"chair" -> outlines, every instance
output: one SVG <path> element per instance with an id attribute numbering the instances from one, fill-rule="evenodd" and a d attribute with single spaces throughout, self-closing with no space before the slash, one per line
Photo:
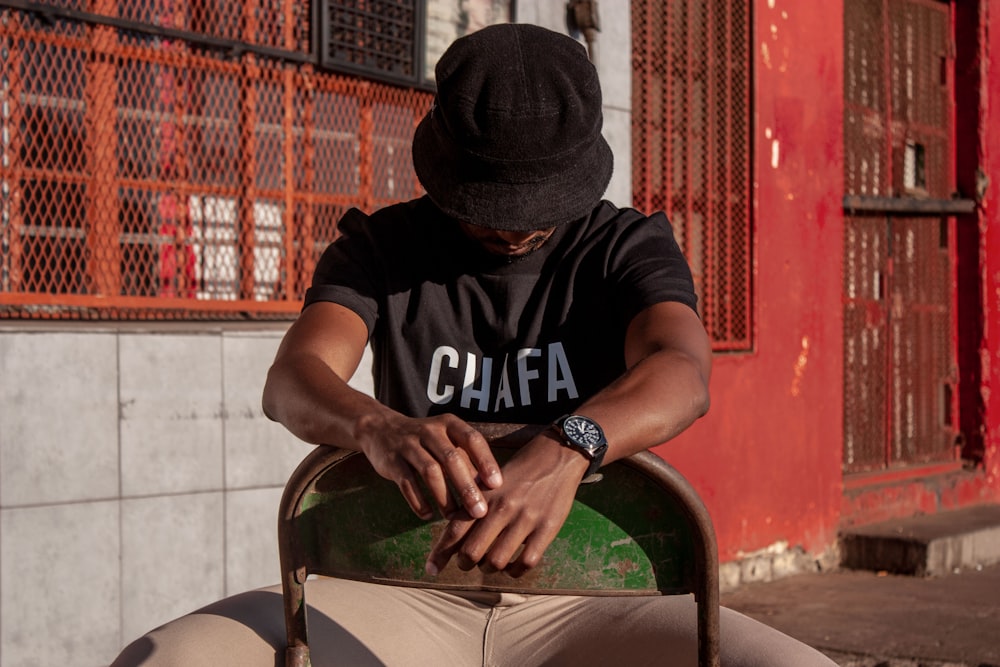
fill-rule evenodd
<path id="1" fill-rule="evenodd" d="M 279 545 L 287 640 L 286 667 L 310 666 L 304 582 L 309 574 L 386 584 L 451 589 L 583 595 L 665 595 L 694 593 L 697 604 L 699 666 L 719 666 L 719 605 L 717 552 L 713 528 L 707 511 L 692 487 L 674 468 L 649 451 L 603 466 L 600 481 L 581 484 L 567 521 L 538 566 L 516 580 L 502 572 L 486 574 L 477 569 L 466 572 L 451 563 L 436 577 L 425 575 L 424 564 L 435 534 L 440 531 L 445 519 L 423 521 L 414 515 L 393 483 L 378 475 L 362 454 L 329 446 L 319 446 L 302 461 L 285 486 L 279 517 Z M 476 426 L 483 432 L 501 461 L 543 427 L 517 425 L 481 424 Z"/>

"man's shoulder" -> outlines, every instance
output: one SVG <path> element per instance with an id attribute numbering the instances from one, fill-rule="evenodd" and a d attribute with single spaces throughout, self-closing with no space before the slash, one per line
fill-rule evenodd
<path id="1" fill-rule="evenodd" d="M 659 228 L 669 228 L 669 223 L 662 212 L 657 212 L 648 215 L 632 207 L 620 207 L 606 200 L 602 200 L 594 209 L 589 219 L 588 224 L 592 232 L 620 234 L 627 231 L 641 229 L 652 232 Z"/>
<path id="2" fill-rule="evenodd" d="M 397 226 L 408 224 L 427 214 L 426 208 L 427 204 L 426 197 L 419 198 L 387 205 L 377 209 L 371 213 L 367 213 L 356 207 L 351 208 L 342 215 L 340 223 L 341 227 L 360 227 L 373 225 L 378 227 Z"/>
<path id="3" fill-rule="evenodd" d="M 384 252 L 389 248 L 416 243 L 423 236 L 422 231 L 429 227 L 430 212 L 423 197 L 422 198 L 391 204 L 367 213 L 358 208 L 352 208 L 345 212 L 338 222 L 339 236 L 355 240 L 353 242 L 370 244 Z"/>

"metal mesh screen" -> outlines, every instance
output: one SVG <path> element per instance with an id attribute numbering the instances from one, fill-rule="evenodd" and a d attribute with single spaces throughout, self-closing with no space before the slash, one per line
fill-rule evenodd
<path id="1" fill-rule="evenodd" d="M 844 443 L 844 467 L 853 471 L 864 470 L 884 464 L 887 438 L 887 381 L 889 351 L 889 323 L 886 308 L 886 282 L 888 274 L 888 256 L 885 218 L 858 218 L 851 220 L 845 229 L 844 308 L 845 331 L 844 348 L 844 409 L 849 418 L 845 420 Z"/>
<path id="2" fill-rule="evenodd" d="M 955 376 L 954 360 L 951 343 L 951 314 L 950 305 L 951 265 L 949 257 L 947 222 L 941 219 L 904 219 L 893 219 L 892 326 L 893 355 L 890 379 L 891 403 L 889 464 L 912 463 L 953 458 L 955 429 L 951 401 Z"/>
<path id="3" fill-rule="evenodd" d="M 845 4 L 845 187 L 848 194 L 891 197 L 909 195 L 949 199 L 953 191 L 949 151 L 950 115 L 948 4 L 928 0 L 848 0 Z"/>
<path id="4" fill-rule="evenodd" d="M 869 471 L 902 464 L 947 460 L 954 458 L 954 435 L 957 427 L 952 410 L 955 369 L 951 340 L 950 277 L 952 272 L 946 219 L 853 217 L 846 229 L 845 286 L 845 402 L 844 467 L 849 472 Z"/>
<path id="5" fill-rule="evenodd" d="M 694 272 L 702 317 L 717 350 L 745 350 L 751 346 L 751 225 L 750 166 L 752 142 L 750 96 L 751 29 L 749 3 L 726 0 L 678 0 L 671 2 L 632 0 L 633 57 L 632 118 L 633 201 L 636 207 L 645 211 L 662 210 L 667 213 Z"/>
<path id="6" fill-rule="evenodd" d="M 87 4 L 88 15 L 45 15 L 12 9 L 0 9 L 0 91 L 2 151 L 0 162 L 0 318 L 95 318 L 108 319 L 285 317 L 296 312 L 318 256 L 336 234 L 335 222 L 350 205 L 368 210 L 420 194 L 410 163 L 409 144 L 414 126 L 430 104 L 430 94 L 312 70 L 308 63 L 309 2 L 107 1 Z M 102 23 L 105 17 L 142 22 L 149 31 Z M 191 32 L 190 40 L 178 36 L 178 30 Z M 77 3 L 51 6 L 74 9 Z"/>
<path id="7" fill-rule="evenodd" d="M 852 215 L 846 216 L 844 285 L 845 413 L 844 472 L 861 472 L 899 465 L 953 459 L 956 422 L 953 412 L 956 375 L 952 312 L 953 252 L 949 219 L 943 216 L 911 217 L 891 214 L 879 217 Z M 886 198 L 950 198 L 954 186 L 949 140 L 951 127 L 948 4 L 923 0 L 848 0 L 845 4 L 845 185 L 847 194 Z"/>

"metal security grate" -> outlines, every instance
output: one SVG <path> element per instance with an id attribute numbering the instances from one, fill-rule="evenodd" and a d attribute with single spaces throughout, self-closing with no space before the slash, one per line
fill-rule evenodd
<path id="1" fill-rule="evenodd" d="M 416 0 L 321 0 L 322 50 L 320 64 L 325 67 L 360 71 L 411 84 L 417 83 L 419 45 L 416 32 Z"/>
<path id="2" fill-rule="evenodd" d="M 745 350 L 751 347 L 751 111 L 751 40 L 750 3 L 727 0 L 679 0 L 672 2 L 633 0 L 632 5 L 633 56 L 632 145 L 634 206 L 647 211 L 665 210 L 693 270 L 701 303 L 701 313 L 716 350 Z"/>
<path id="3" fill-rule="evenodd" d="M 948 4 L 926 0 L 849 0 L 845 4 L 845 194 L 886 212 L 877 216 L 849 210 L 845 220 L 844 322 L 845 365 L 844 428 L 844 471 L 849 473 L 879 470 L 902 465 L 954 460 L 957 423 L 955 336 L 953 305 L 954 221 L 948 216 L 954 184 L 951 162 L 951 70 Z"/>
<path id="4" fill-rule="evenodd" d="M 889 197 L 910 196 L 950 199 L 954 190 L 950 167 L 949 147 L 951 107 L 948 4 L 930 0 L 849 0 L 845 4 L 845 179 L 846 194 Z"/>
<path id="5" fill-rule="evenodd" d="M 176 319 L 288 317 L 296 312 L 319 254 L 336 235 L 335 221 L 351 205 L 368 210 L 421 193 L 410 164 L 409 143 L 413 128 L 430 104 L 430 94 L 317 71 L 309 64 L 309 3 L 256 0 L 244 3 L 167 0 L 86 3 L 89 14 L 74 13 L 75 6 L 31 4 L 53 13 L 0 7 L 0 221 L 0 318 Z"/>

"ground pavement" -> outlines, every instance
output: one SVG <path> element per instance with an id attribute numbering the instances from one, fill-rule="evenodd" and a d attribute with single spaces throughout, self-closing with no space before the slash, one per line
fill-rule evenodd
<path id="1" fill-rule="evenodd" d="M 843 667 L 1000 667 L 1000 563 L 986 567 L 974 566 L 941 576 L 927 577 L 900 576 L 877 572 L 840 569 L 833 572 L 801 574 L 770 582 L 749 584 L 721 596 L 723 605 L 740 611 L 820 649 Z"/>

